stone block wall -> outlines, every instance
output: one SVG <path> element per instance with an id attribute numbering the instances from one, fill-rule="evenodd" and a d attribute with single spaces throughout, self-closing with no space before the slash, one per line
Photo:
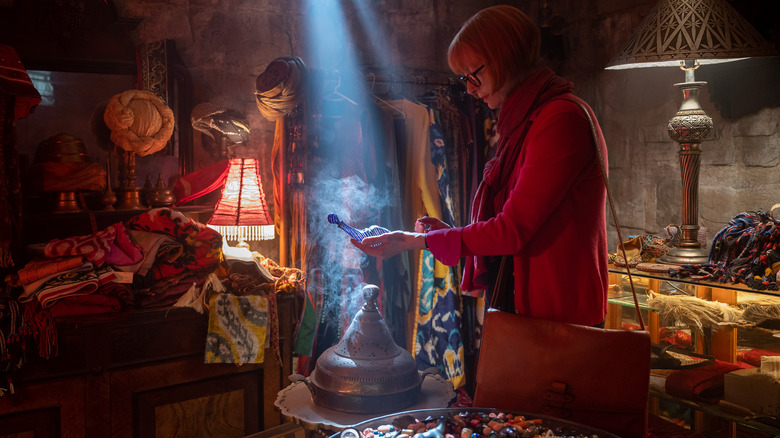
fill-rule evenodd
<path id="1" fill-rule="evenodd" d="M 542 23 L 549 63 L 564 76 L 575 82 L 577 93 L 591 103 L 600 121 L 609 146 L 611 182 L 624 234 L 659 233 L 668 225 L 680 223 L 681 189 L 677 151 L 680 147 L 667 136 L 667 123 L 679 106 L 683 96 L 672 84 L 683 81 L 683 73 L 675 68 L 610 71 L 602 70 L 654 4 L 656 0 L 547 0 L 543 1 L 431 0 L 367 0 L 333 2 L 345 6 L 346 30 L 366 70 L 394 69 L 409 74 L 450 74 L 446 62 L 446 48 L 462 22 L 479 9 L 498 3 L 515 4 Z M 167 38 L 174 39 L 195 84 L 195 104 L 219 96 L 232 96 L 245 111 L 253 128 L 252 143 L 270 173 L 269 155 L 273 137 L 273 124 L 260 116 L 253 99 L 254 80 L 271 60 L 284 55 L 300 56 L 308 51 L 305 33 L 311 3 L 304 0 L 131 0 L 116 0 L 119 15 L 143 18 L 133 37 L 140 43 Z M 780 198 L 780 64 L 777 58 L 729 65 L 701 67 L 696 79 L 709 82 L 700 96 L 702 105 L 715 124 L 711 139 L 703 143 L 699 198 L 700 224 L 709 230 L 709 239 L 741 210 L 768 210 Z M 773 31 L 776 45 L 780 18 L 779 6 L 771 0 L 748 0 L 736 3 L 766 30 Z M 382 48 L 364 36 L 368 31 L 387 34 Z M 361 26 L 359 18 L 365 11 L 373 15 L 374 25 Z M 207 154 L 200 154 L 205 165 Z"/>

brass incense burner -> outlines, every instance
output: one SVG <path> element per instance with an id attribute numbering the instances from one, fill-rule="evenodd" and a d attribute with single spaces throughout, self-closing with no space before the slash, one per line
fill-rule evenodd
<path id="1" fill-rule="evenodd" d="M 398 411 L 415 403 L 425 376 L 438 373 L 438 368 L 431 368 L 422 373 L 418 372 L 416 361 L 409 352 L 396 345 L 377 306 L 379 287 L 367 284 L 363 289 L 365 304 L 357 313 L 339 342 L 325 351 L 318 359 L 310 377 L 291 375 L 291 380 L 304 382 L 310 391 L 314 402 L 321 406 L 336 410 L 355 413 L 373 413 Z"/>

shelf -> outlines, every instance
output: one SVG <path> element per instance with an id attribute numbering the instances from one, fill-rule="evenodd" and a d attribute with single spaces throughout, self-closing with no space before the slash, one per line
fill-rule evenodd
<path id="1" fill-rule="evenodd" d="M 617 304 L 628 307 L 633 308 L 635 307 L 633 296 L 633 294 L 624 292 L 624 293 L 615 294 L 611 294 L 608 299 L 608 303 Z M 637 293 L 637 299 L 639 306 L 640 310 L 658 311 L 658 309 L 652 307 L 647 304 L 647 295 L 639 293 Z"/>
<path id="2" fill-rule="evenodd" d="M 780 436 L 780 423 L 775 419 L 771 417 L 759 417 L 746 412 L 744 413 L 738 413 L 739 408 L 730 408 L 716 404 L 706 404 L 671 396 L 662 392 L 650 390 L 650 396 L 660 399 L 670 401 L 678 405 L 697 410 L 705 414 L 724 419 L 761 432 L 775 436 Z"/>
<path id="3" fill-rule="evenodd" d="M 749 292 L 780 297 L 780 291 L 762 290 L 753 289 L 743 284 L 737 284 L 721 283 L 704 280 L 698 280 L 690 278 L 679 278 L 664 274 L 642 271 L 632 268 L 631 273 L 632 277 L 651 279 L 676 283 L 680 283 L 726 290 L 741 292 Z M 628 275 L 625 268 L 609 265 L 609 272 L 615 274 L 621 274 Z M 675 265 L 670 265 L 671 269 Z"/>

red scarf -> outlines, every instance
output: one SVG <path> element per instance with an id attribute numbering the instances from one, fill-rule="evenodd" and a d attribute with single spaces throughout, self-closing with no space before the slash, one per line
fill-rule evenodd
<path id="1" fill-rule="evenodd" d="M 532 73 L 507 98 L 500 111 L 497 124 L 497 131 L 499 135 L 496 156 L 487 162 L 483 174 L 483 179 L 478 187 L 472 206 L 472 223 L 484 221 L 494 217 L 501 212 L 510 192 L 509 182 L 524 143 L 526 135 L 538 111 L 551 100 L 563 94 L 572 92 L 574 84 L 556 75 L 548 68 L 542 68 Z M 493 279 L 487 278 L 489 258 L 484 256 L 468 256 L 461 289 L 468 291 L 488 288 Z"/>

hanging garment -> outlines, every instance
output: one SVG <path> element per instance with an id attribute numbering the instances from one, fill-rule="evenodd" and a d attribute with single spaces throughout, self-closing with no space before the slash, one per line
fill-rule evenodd
<path id="1" fill-rule="evenodd" d="M 415 274 L 416 318 L 413 334 L 415 356 L 420 370 L 426 369 L 432 365 L 437 366 L 456 389 L 465 383 L 465 373 L 463 367 L 463 345 L 458 331 L 460 327 L 458 294 L 452 284 L 458 284 L 451 268 L 431 259 L 427 267 L 425 257 L 420 255 L 413 267 Z M 444 139 L 437 133 L 438 127 L 433 128 L 433 138 L 431 132 L 434 121 L 428 108 L 407 100 L 395 100 L 389 102 L 406 115 L 405 122 L 406 146 L 402 160 L 401 174 L 404 175 L 404 201 L 411 216 L 406 216 L 407 223 L 405 229 L 411 229 L 415 220 L 425 215 L 443 219 L 445 215 L 442 210 L 442 197 L 439 184 L 443 171 L 445 181 L 449 178 L 445 171 L 446 154 L 441 153 Z M 432 161 L 432 148 L 436 148 L 437 164 Z M 452 213 L 448 210 L 446 217 L 452 218 Z"/>

